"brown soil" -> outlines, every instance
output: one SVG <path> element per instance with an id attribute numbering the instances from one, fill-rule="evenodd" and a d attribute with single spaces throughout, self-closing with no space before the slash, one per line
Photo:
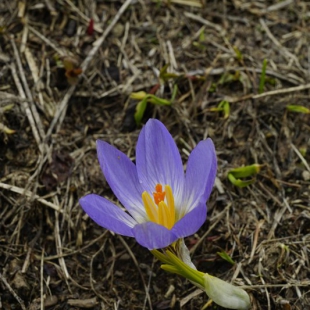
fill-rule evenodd
<path id="1" fill-rule="evenodd" d="M 96 193 L 116 201 L 100 170 L 96 157 L 95 140 L 101 139 L 111 143 L 134 159 L 136 142 L 141 126 L 135 126 L 134 114 L 137 101 L 128 98 L 133 91 L 151 92 L 160 98 L 170 100 L 177 85 L 177 92 L 171 106 L 148 105 L 141 124 L 151 117 L 160 119 L 175 138 L 185 163 L 192 148 L 202 139 L 211 136 L 216 147 L 218 159 L 218 178 L 208 203 L 208 219 L 198 233 L 186 239 L 197 268 L 238 285 L 244 285 L 251 297 L 252 309 L 310 309 L 310 167 L 310 114 L 289 112 L 287 105 L 301 105 L 310 109 L 309 20 L 310 5 L 308 1 L 185 0 L 155 1 L 138 1 L 2 0 L 0 7 L 0 309 L 85 309 L 202 309 L 209 298 L 189 282 L 179 277 L 165 273 L 149 252 L 130 239 L 114 235 L 92 222 L 79 206 L 78 199 L 88 193 Z M 253 184 L 244 188 L 235 187 L 226 177 L 230 169 L 253 164 L 265 165 Z M 214 110 L 223 99 L 231 105 L 229 115 Z M 168 64 L 168 72 L 177 74 L 165 80 L 159 79 L 159 71 Z M 265 84 L 260 87 L 264 59 L 268 60 Z M 225 252 L 236 262 L 232 265 L 220 257 L 219 252 Z M 206 309 L 220 309 L 214 303 Z"/>

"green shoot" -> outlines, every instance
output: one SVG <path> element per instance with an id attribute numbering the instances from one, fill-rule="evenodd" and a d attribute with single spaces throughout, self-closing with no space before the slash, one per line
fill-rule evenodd
<path id="1" fill-rule="evenodd" d="M 217 252 L 217 253 L 221 258 L 225 260 L 229 263 L 233 265 L 235 264 L 234 260 L 224 251 L 220 252 Z"/>
<path id="2" fill-rule="evenodd" d="M 237 60 L 240 61 L 243 59 L 243 56 L 240 50 L 235 46 L 233 47 Z"/>
<path id="3" fill-rule="evenodd" d="M 137 125 L 140 125 L 147 106 L 147 102 L 157 105 L 171 105 L 171 104 L 175 97 L 176 96 L 177 88 L 176 89 L 175 87 L 172 95 L 172 99 L 170 100 L 163 99 L 151 94 L 148 94 L 143 91 L 138 92 L 130 94 L 130 98 L 140 100 L 137 104 L 136 109 L 136 111 L 134 115 L 135 121 Z"/>
<path id="4" fill-rule="evenodd" d="M 228 178 L 232 184 L 238 187 L 242 188 L 254 183 L 256 178 L 252 178 L 258 173 L 259 173 L 263 165 L 254 164 L 248 166 L 231 169 L 228 173 Z M 249 178 L 247 177 L 253 177 L 248 180 L 243 180 L 239 178 Z"/>
<path id="5" fill-rule="evenodd" d="M 211 108 L 210 111 L 217 112 L 223 112 L 224 116 L 224 119 L 227 119 L 229 117 L 230 113 L 230 105 L 228 101 L 224 100 L 219 103 L 219 105 L 215 108 Z"/>
<path id="6" fill-rule="evenodd" d="M 288 111 L 297 113 L 310 114 L 310 109 L 300 105 L 287 105 L 286 107 Z"/>
<path id="7" fill-rule="evenodd" d="M 160 71 L 159 78 L 163 81 L 165 82 L 172 78 L 177 78 L 180 76 L 177 74 L 167 72 L 167 70 L 170 64 L 169 63 L 165 65 Z"/>

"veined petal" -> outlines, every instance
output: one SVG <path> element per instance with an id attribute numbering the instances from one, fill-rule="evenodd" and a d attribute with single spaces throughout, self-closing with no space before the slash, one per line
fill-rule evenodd
<path id="1" fill-rule="evenodd" d="M 191 235 L 197 232 L 197 231 L 202 225 L 205 222 L 206 218 L 207 208 L 205 203 L 199 203 L 195 208 L 188 213 L 183 216 L 174 226 L 171 231 L 179 238 L 183 238 L 187 236 Z"/>
<path id="2" fill-rule="evenodd" d="M 138 179 L 137 171 L 136 167 L 130 159 L 126 155 L 109 144 L 103 141 L 97 140 L 97 148 L 98 158 L 101 168 L 106 179 L 115 195 L 121 203 L 139 223 L 140 222 L 144 221 L 146 215 L 142 203 L 141 195 L 143 191 Z"/>
<path id="3" fill-rule="evenodd" d="M 134 236 L 139 244 L 149 249 L 149 250 L 156 249 L 164 248 L 168 246 L 177 240 L 177 236 L 170 230 L 161 225 L 151 222 L 145 222 L 147 223 L 138 224 L 133 228 L 133 232 Z"/>
<path id="4" fill-rule="evenodd" d="M 138 141 L 136 149 L 136 162 L 139 179 L 141 180 L 143 185 L 147 186 L 145 190 L 152 192 L 156 184 L 170 185 L 177 203 L 182 199 L 181 194 L 183 190 L 184 178 L 184 173 L 180 154 L 174 140 L 164 125 L 159 121 L 151 118 L 142 129 Z"/>
<path id="5" fill-rule="evenodd" d="M 195 270 L 197 270 L 196 266 L 195 266 L 191 260 L 190 253 L 185 243 L 183 238 L 182 238 L 178 240 L 177 244 L 178 248 L 177 247 L 178 255 L 178 256 L 180 259 L 182 261 L 187 265 Z"/>
<path id="6" fill-rule="evenodd" d="M 90 194 L 80 199 L 80 203 L 85 212 L 89 215 L 89 217 L 93 220 L 99 225 L 109 230 L 121 235 L 133 237 L 132 229 L 137 223 L 133 218 L 118 207 L 106 199 L 100 196 L 94 194 Z"/>
<path id="7" fill-rule="evenodd" d="M 244 290 L 240 288 L 226 282 L 218 278 L 208 275 L 210 274 L 205 274 L 203 278 L 205 283 L 205 290 L 208 296 L 216 303 L 222 307 L 230 309 L 246 310 L 250 308 L 251 304 L 249 296 Z"/>
<path id="8" fill-rule="evenodd" d="M 189 157 L 187 167 L 185 179 L 185 191 L 183 197 L 184 204 L 184 208 L 183 212 L 188 212 L 196 206 L 200 202 L 206 202 L 210 194 L 213 187 L 216 175 L 217 169 L 217 162 L 215 150 L 214 145 L 211 139 L 206 140 L 202 141 L 194 148 Z"/>

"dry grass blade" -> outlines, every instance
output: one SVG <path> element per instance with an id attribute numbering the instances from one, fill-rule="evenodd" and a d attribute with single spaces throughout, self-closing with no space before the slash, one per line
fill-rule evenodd
<path id="1" fill-rule="evenodd" d="M 38 201 L 44 205 L 49 207 L 53 209 L 58 212 L 62 213 L 63 212 L 60 207 L 60 206 L 54 204 L 38 196 L 33 194 L 33 192 L 25 190 L 26 189 L 21 188 L 11 185 L 0 182 L 0 188 L 1 188 L 20 194 L 26 196 L 30 198 Z"/>
<path id="2" fill-rule="evenodd" d="M 309 58 L 309 6 L 307 1 L 207 1 L 193 0 L 147 1 L 140 0 L 100 1 L 0 0 L 0 292 L 2 309 L 57 309 L 83 306 L 104 309 L 163 309 L 171 307 L 193 310 L 208 306 L 208 297 L 179 277 L 164 273 L 151 254 L 129 238 L 119 238 L 100 227 L 85 214 L 79 203 L 81 197 L 92 192 L 119 204 L 102 174 L 96 152 L 96 140 L 101 139 L 114 146 L 135 161 L 135 147 L 141 128 L 136 126 L 134 116 L 138 100 L 129 99 L 131 92 L 144 92 L 173 103 L 167 107 L 148 102 L 142 120 L 143 125 L 151 117 L 161 120 L 174 138 L 184 163 L 201 140 L 211 137 L 216 149 L 218 161 L 216 182 L 207 204 L 207 220 L 196 234 L 184 240 L 198 269 L 243 287 L 250 293 L 253 309 L 307 309 L 310 303 L 309 282 L 310 171 L 309 114 L 288 112 L 287 105 L 298 105 L 310 109 Z M 230 170 L 254 164 L 264 165 L 254 182 L 246 188 L 239 188 L 228 181 L 227 175 Z M 266 72 L 262 64 L 267 62 Z"/>
<path id="3" fill-rule="evenodd" d="M 0 273 L 0 279 L 1 281 L 4 285 L 9 291 L 17 301 L 19 304 L 22 310 L 27 310 L 27 308 L 25 306 L 24 302 L 16 293 L 12 288 L 8 282 L 7 281 L 5 277 Z"/>
<path id="4" fill-rule="evenodd" d="M 30 99 L 27 99 L 17 75 L 16 68 L 14 64 L 11 65 L 11 70 L 16 86 L 17 87 L 19 92 L 19 96 L 24 100 L 24 104 L 23 105 L 25 110 L 25 114 L 27 115 L 29 123 L 30 123 L 33 133 L 39 149 L 41 148 L 41 138 L 35 122 L 35 120 L 31 111 L 28 101 Z"/>
<path id="5" fill-rule="evenodd" d="M 84 73 L 86 71 L 91 61 L 104 41 L 115 25 L 121 16 L 133 0 L 126 0 L 120 9 L 111 22 L 102 35 L 95 43 L 94 41 L 93 47 L 83 62 L 81 66 Z M 56 113 L 47 133 L 46 138 L 49 138 L 53 130 L 57 123 L 59 123 L 57 131 L 59 130 L 66 114 L 68 102 L 75 90 L 76 86 L 74 85 L 70 87 L 70 88 L 61 102 L 59 108 Z"/>
<path id="6" fill-rule="evenodd" d="M 144 288 L 147 300 L 149 304 L 149 309 L 152 309 L 152 302 L 149 293 L 148 287 L 145 282 L 143 275 L 139 266 L 139 264 L 134 254 L 124 239 L 120 236 L 118 236 L 119 239 L 128 252 L 130 256 L 134 263 L 134 264 L 137 269 L 142 281 Z"/>
<path id="7" fill-rule="evenodd" d="M 25 74 L 17 48 L 14 41 L 14 37 L 12 35 L 10 39 L 13 49 L 15 58 L 24 89 L 25 89 L 26 94 L 29 101 L 30 108 L 33 118 L 35 121 L 36 128 L 40 135 L 40 140 L 42 140 L 45 136 L 45 135 L 42 123 L 33 100 L 33 97 L 29 87 L 28 84 Z"/>
<path id="8" fill-rule="evenodd" d="M 201 8 L 203 6 L 203 2 L 199 0 L 169 0 L 166 2 L 170 3 L 174 3 L 176 4 L 188 6 Z M 152 1 L 156 2 L 154 0 Z"/>

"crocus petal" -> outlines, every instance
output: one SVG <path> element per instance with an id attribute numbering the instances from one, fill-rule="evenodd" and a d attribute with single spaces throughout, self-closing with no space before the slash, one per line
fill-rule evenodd
<path id="1" fill-rule="evenodd" d="M 121 203 L 138 222 L 143 222 L 145 218 L 145 211 L 142 204 L 142 200 L 141 196 L 143 191 L 138 179 L 136 167 L 130 159 L 126 155 L 109 144 L 103 141 L 97 140 L 97 148 L 98 158 L 101 168 L 106 179 L 115 195 Z"/>
<path id="2" fill-rule="evenodd" d="M 199 203 L 198 206 L 188 213 L 183 216 L 174 226 L 172 229 L 172 231 L 178 238 L 182 238 L 193 234 L 197 232 L 197 231 L 202 225 L 205 222 L 207 209 L 205 203 Z"/>
<path id="3" fill-rule="evenodd" d="M 183 189 L 184 177 L 184 173 L 180 154 L 174 140 L 163 124 L 159 121 L 154 119 L 150 119 L 143 128 L 140 133 L 136 149 L 136 164 L 139 178 L 146 187 L 147 191 L 152 192 L 156 184 L 159 183 L 165 185 L 167 184 L 171 186 L 175 198 L 180 197 Z"/>
<path id="4" fill-rule="evenodd" d="M 189 157 L 187 167 L 185 179 L 185 191 L 183 197 L 183 201 L 186 201 L 183 212 L 189 212 L 193 208 L 200 202 L 205 202 L 208 198 L 212 190 L 216 175 L 217 167 L 217 162 L 215 150 L 214 145 L 211 139 L 206 140 L 202 141 L 194 148 Z"/>
<path id="5" fill-rule="evenodd" d="M 205 283 L 205 290 L 207 294 L 214 302 L 222 307 L 230 309 L 246 310 L 250 308 L 251 304 L 249 296 L 244 290 L 238 287 L 232 285 L 218 278 L 208 275 L 210 274 L 205 274 L 203 278 Z"/>
<path id="6" fill-rule="evenodd" d="M 80 203 L 85 212 L 89 215 L 89 217 L 93 220 L 99 225 L 109 230 L 121 235 L 133 237 L 132 228 L 136 225 L 136 221 L 133 218 L 118 207 L 106 199 L 94 194 L 90 194 L 80 199 Z"/>
<path id="7" fill-rule="evenodd" d="M 178 248 L 177 247 L 178 258 L 182 261 L 187 265 L 193 269 L 196 270 L 198 269 L 196 267 L 191 260 L 190 253 L 185 243 L 183 238 L 182 238 L 178 240 L 177 244 Z"/>
<path id="8" fill-rule="evenodd" d="M 150 250 L 164 248 L 168 246 L 177 240 L 177 236 L 173 234 L 171 230 L 169 230 L 163 226 L 157 224 L 152 222 L 145 222 L 147 223 L 137 224 L 133 229 L 133 233 L 136 240 L 139 244 L 149 249 Z"/>

